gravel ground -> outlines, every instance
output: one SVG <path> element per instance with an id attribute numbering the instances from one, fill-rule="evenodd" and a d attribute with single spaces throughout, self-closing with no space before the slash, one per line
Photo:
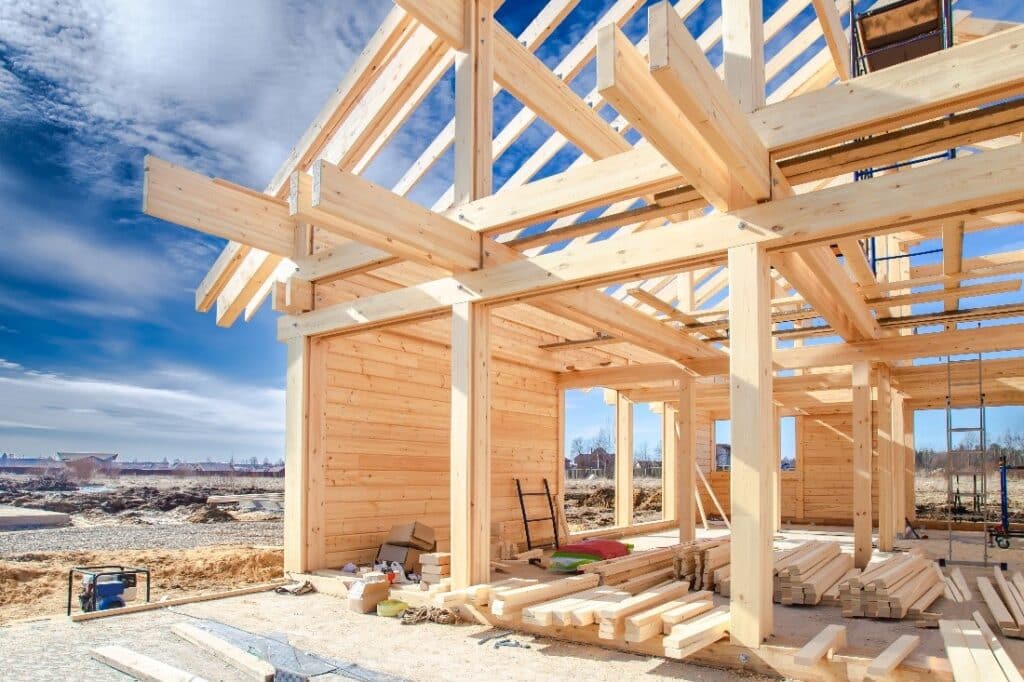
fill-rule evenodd
<path id="1" fill-rule="evenodd" d="M 214 524 L 195 524 L 147 526 L 98 526 L 0 532 L 0 557 L 29 552 L 49 552 L 148 549 L 185 549 L 217 545 L 238 545 L 281 546 L 283 542 L 283 521 L 263 521 L 259 522 L 237 522 Z"/>
<path id="2" fill-rule="evenodd" d="M 217 620 L 258 634 L 279 633 L 301 649 L 414 681 L 483 680 L 497 678 L 510 682 L 533 682 L 537 680 L 587 680 L 591 682 L 617 682 L 630 679 L 675 679 L 720 682 L 738 679 L 764 679 L 652 657 L 635 655 L 518 634 L 513 639 L 530 645 L 529 649 L 496 648 L 478 643 L 484 634 L 496 632 L 480 624 L 453 626 L 427 624 L 404 626 L 394 619 L 352 613 L 344 601 L 320 594 L 291 597 L 264 593 L 76 624 L 60 619 L 0 627 L 0 668 L 3 680 L 50 680 L 92 682 L 118 681 L 128 678 L 89 658 L 88 649 L 101 644 L 117 643 L 207 679 L 230 682 L 244 678 L 211 655 L 174 637 L 169 625 L 196 617 Z M 341 680 L 339 675 L 313 677 L 318 682 Z"/>

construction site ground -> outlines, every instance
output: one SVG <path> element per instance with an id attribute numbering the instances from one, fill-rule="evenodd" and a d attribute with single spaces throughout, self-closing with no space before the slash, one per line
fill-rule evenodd
<path id="1" fill-rule="evenodd" d="M 494 648 L 491 643 L 477 643 L 494 629 L 483 625 L 402 625 L 396 620 L 352 613 L 344 600 L 319 593 L 296 597 L 264 593 L 78 623 L 59 618 L 17 622 L 0 628 L 0 641 L 5 642 L 0 659 L 13 679 L 68 679 L 91 680 L 125 679 L 87 656 L 90 647 L 115 641 L 209 679 L 242 679 L 211 657 L 180 641 L 169 630 L 170 624 L 195 618 L 211 619 L 259 634 L 282 633 L 294 647 L 414 680 L 437 680 L 499 674 L 512 681 L 574 677 L 596 680 L 622 680 L 648 675 L 677 679 L 710 680 L 735 679 L 736 671 L 713 670 L 701 666 L 527 635 L 513 637 L 531 648 Z M 879 653 L 902 633 L 922 637 L 915 655 L 945 657 L 939 630 L 917 627 L 908 621 L 841 618 L 839 607 L 774 606 L 775 634 L 770 643 L 799 647 L 832 622 L 846 625 L 848 646 L 863 652 Z M 845 528 L 786 527 L 776 537 L 776 547 L 790 546 L 811 539 L 837 541 L 849 552 L 853 539 Z M 976 609 L 991 623 L 991 616 L 975 590 L 973 602 L 957 604 L 942 598 L 930 609 L 952 619 L 968 619 Z M 981 559 L 981 533 L 955 533 L 954 553 L 960 559 Z M 899 542 L 899 547 L 921 546 L 937 557 L 946 554 L 945 531 L 929 531 L 930 539 Z M 676 539 L 671 530 L 628 538 L 638 550 L 669 545 Z M 1024 568 L 1024 550 L 1017 547 L 991 552 L 991 560 L 1008 562 L 1011 571 Z M 1024 663 L 1024 641 L 999 637 L 1015 662 Z M 963 571 L 973 589 L 976 576 L 992 570 L 964 565 Z M 532 566 L 518 568 L 534 577 L 555 578 Z M 728 532 L 718 526 L 698 534 L 705 538 Z M 495 581 L 508 575 L 494 573 Z"/>

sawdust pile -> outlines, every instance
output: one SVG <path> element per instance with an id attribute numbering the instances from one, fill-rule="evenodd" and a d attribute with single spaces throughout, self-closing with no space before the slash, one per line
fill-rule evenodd
<path id="1" fill-rule="evenodd" d="M 30 553 L 0 559 L 0 624 L 13 620 L 63 614 L 66 606 L 67 572 L 72 566 L 114 564 L 149 568 L 153 577 L 152 598 L 155 602 L 165 596 L 170 598 L 242 587 L 279 578 L 283 576 L 283 552 L 278 549 L 228 546 L 175 551 L 157 550 L 140 550 L 124 552 L 86 552 Z M 140 601 L 144 600 L 144 587 L 140 581 L 139 590 Z M 77 592 L 77 583 L 73 592 L 73 601 Z"/>

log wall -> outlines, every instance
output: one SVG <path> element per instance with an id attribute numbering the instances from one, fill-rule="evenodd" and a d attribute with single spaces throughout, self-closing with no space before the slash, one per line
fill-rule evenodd
<path id="1" fill-rule="evenodd" d="M 440 550 L 448 549 L 449 517 L 450 354 L 448 346 L 388 330 L 329 340 L 325 355 L 326 391 L 324 426 L 324 451 L 326 455 L 324 537 L 327 566 L 371 561 L 392 525 L 418 520 L 436 529 Z M 537 487 L 545 476 L 554 488 L 558 483 L 558 405 L 554 373 L 494 359 L 492 363 L 492 523 L 516 529 L 521 515 L 513 481 L 517 475 Z"/>

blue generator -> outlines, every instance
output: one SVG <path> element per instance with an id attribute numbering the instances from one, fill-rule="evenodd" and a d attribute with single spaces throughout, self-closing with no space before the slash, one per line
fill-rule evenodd
<path id="1" fill-rule="evenodd" d="M 80 588 L 78 594 L 79 605 L 83 613 L 121 608 L 137 598 L 138 576 L 144 574 L 146 582 L 146 602 L 150 601 L 150 575 L 148 569 L 113 565 L 108 566 L 91 566 L 75 567 L 69 571 L 67 611 L 71 616 L 73 583 L 76 574 L 81 576 Z"/>

